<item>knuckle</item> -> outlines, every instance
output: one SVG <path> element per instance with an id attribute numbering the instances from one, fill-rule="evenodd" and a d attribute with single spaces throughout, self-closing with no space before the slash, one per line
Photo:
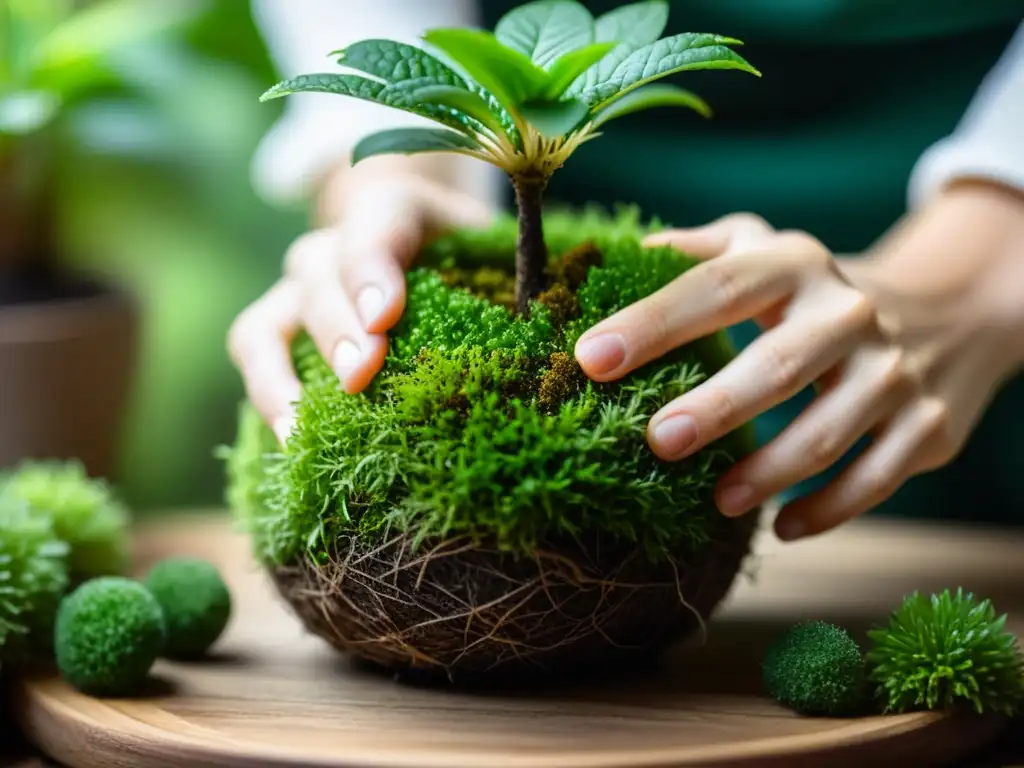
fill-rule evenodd
<path id="1" fill-rule="evenodd" d="M 860 479 L 861 491 L 860 497 L 865 501 L 861 506 L 870 507 L 879 503 L 889 496 L 898 484 L 889 467 L 874 465 L 863 471 Z"/>
<path id="2" fill-rule="evenodd" d="M 803 368 L 803 361 L 798 351 L 778 344 L 768 343 L 763 350 L 765 373 L 767 379 L 775 389 L 788 391 L 800 386 L 800 378 Z"/>
<path id="3" fill-rule="evenodd" d="M 250 305 L 241 312 L 230 325 L 226 338 L 227 350 L 231 359 L 236 365 L 240 365 L 251 345 L 252 328 L 254 324 L 255 313 L 257 312 L 257 305 Z"/>
<path id="4" fill-rule="evenodd" d="M 802 453 L 806 462 L 814 469 L 819 471 L 829 467 L 840 457 L 841 451 L 839 436 L 831 430 L 822 430 L 811 436 L 802 447 Z"/>
<path id="5" fill-rule="evenodd" d="M 911 388 L 914 384 L 906 358 L 905 354 L 901 349 L 893 347 L 882 357 L 880 382 L 882 391 L 886 393 L 897 393 Z"/>
<path id="6" fill-rule="evenodd" d="M 739 409 L 735 395 L 728 389 L 719 387 L 708 391 L 706 395 L 707 400 L 705 406 L 707 419 L 713 432 L 717 433 L 723 430 L 736 419 Z"/>
<path id="7" fill-rule="evenodd" d="M 772 228 L 768 221 L 761 216 L 751 212 L 739 212 L 725 217 L 725 221 L 732 225 L 744 228 L 771 231 Z"/>
<path id="8" fill-rule="evenodd" d="M 705 276 L 714 304 L 725 310 L 735 308 L 742 298 L 743 292 L 739 276 L 727 259 L 712 260 L 705 264 Z"/>
<path id="9" fill-rule="evenodd" d="M 324 246 L 327 240 L 327 233 L 321 229 L 304 233 L 294 240 L 285 253 L 283 268 L 285 274 L 291 276 L 298 276 L 309 273 L 311 269 L 320 264 L 326 256 Z"/>
<path id="10" fill-rule="evenodd" d="M 859 291 L 852 291 L 849 301 L 843 312 L 844 319 L 852 326 L 858 329 L 866 329 L 874 324 L 876 313 L 876 307 L 874 301 Z"/>
<path id="11" fill-rule="evenodd" d="M 831 264 L 831 255 L 827 248 L 818 239 L 803 231 L 795 230 L 783 230 L 777 234 L 777 241 L 780 249 L 804 256 L 818 265 L 825 266 Z"/>

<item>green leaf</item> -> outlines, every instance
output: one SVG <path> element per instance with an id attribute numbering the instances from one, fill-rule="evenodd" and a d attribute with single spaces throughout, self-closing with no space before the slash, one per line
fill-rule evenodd
<path id="1" fill-rule="evenodd" d="M 586 73 L 586 77 L 576 85 L 579 90 L 592 86 L 607 79 L 619 64 L 635 51 L 658 41 L 668 25 L 670 10 L 667 0 L 646 0 L 620 7 L 598 17 L 595 26 L 597 42 L 611 41 L 617 43 L 615 50 L 605 57 L 595 69 Z M 576 89 L 570 92 L 575 95 Z"/>
<path id="2" fill-rule="evenodd" d="M 443 52 L 465 71 L 467 75 L 495 97 L 511 114 L 515 114 L 519 105 L 542 93 L 547 83 L 547 74 L 532 63 L 528 57 L 503 45 L 488 31 L 455 28 L 431 30 L 424 35 L 424 40 Z"/>
<path id="3" fill-rule="evenodd" d="M 524 119 L 543 135 L 549 138 L 556 138 L 564 136 L 580 125 L 589 113 L 589 107 L 586 103 L 578 100 L 551 102 L 530 102 L 521 106 L 521 113 Z"/>
<path id="4" fill-rule="evenodd" d="M 409 94 L 409 98 L 416 103 L 434 105 L 451 109 L 478 122 L 499 136 L 507 134 L 506 128 L 499 119 L 491 110 L 488 104 L 480 95 L 458 87 L 443 85 L 428 85 L 412 90 Z"/>
<path id="5" fill-rule="evenodd" d="M 583 90 L 581 97 L 591 105 L 601 105 L 609 99 L 670 75 L 689 70 L 724 69 L 736 69 L 760 76 L 759 72 L 745 60 L 726 46 L 733 44 L 738 45 L 743 43 L 735 39 L 712 34 L 685 33 L 660 40 L 635 52 L 622 61 L 607 78 L 593 86 Z"/>
<path id="6" fill-rule="evenodd" d="M 338 63 L 393 84 L 409 80 L 433 80 L 436 84 L 465 88 L 466 84 L 463 78 L 443 62 L 420 48 L 390 40 L 372 39 L 358 42 L 344 49 L 332 52 L 337 58 Z"/>
<path id="7" fill-rule="evenodd" d="M 595 43 L 566 54 L 559 58 L 549 70 L 549 83 L 544 95 L 546 99 L 558 100 L 577 79 L 600 61 L 611 51 L 616 48 L 616 44 L 612 42 Z"/>
<path id="8" fill-rule="evenodd" d="M 450 152 L 463 153 L 467 150 L 478 150 L 483 149 L 477 142 L 468 137 L 447 129 L 419 128 L 399 128 L 371 134 L 357 143 L 353 151 L 352 166 L 374 156 L 386 154 L 414 154 L 432 152 Z"/>
<path id="9" fill-rule="evenodd" d="M 594 19 L 585 7 L 574 0 L 537 0 L 516 8 L 500 19 L 495 29 L 495 36 L 500 43 L 528 57 L 540 67 L 547 68 L 563 55 L 588 45 L 594 41 Z"/>
<path id="10" fill-rule="evenodd" d="M 452 114 L 432 104 L 417 103 L 412 97 L 414 91 L 434 82 L 428 78 L 387 85 L 356 75 L 328 73 L 316 73 L 304 75 L 278 83 L 260 97 L 261 102 L 299 93 L 324 93 L 346 96 L 380 104 L 427 118 L 464 132 L 469 132 L 473 130 L 464 117 Z"/>
<path id="11" fill-rule="evenodd" d="M 691 108 L 706 118 L 711 116 L 711 109 L 705 101 L 691 92 L 670 84 L 653 84 L 632 91 L 619 98 L 612 99 L 592 115 L 595 128 L 615 119 L 637 112 L 654 108 L 678 106 Z"/>
<path id="12" fill-rule="evenodd" d="M 47 91 L 22 91 L 0 96 L 0 134 L 25 135 L 41 129 L 53 119 L 61 106 L 61 102 L 57 95 Z"/>

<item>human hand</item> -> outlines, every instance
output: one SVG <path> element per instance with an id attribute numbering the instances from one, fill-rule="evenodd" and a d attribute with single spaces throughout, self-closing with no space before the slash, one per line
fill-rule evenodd
<path id="1" fill-rule="evenodd" d="M 649 238 L 647 245 L 672 245 L 704 261 L 665 288 L 593 327 L 580 340 L 575 353 L 586 374 L 596 381 L 611 381 L 685 343 L 745 320 L 757 320 L 764 333 L 720 372 L 665 407 L 651 419 L 648 432 L 651 447 L 663 461 L 681 460 L 813 384 L 819 388 L 814 402 L 775 439 L 735 465 L 720 478 L 715 498 L 723 515 L 738 516 L 837 462 L 865 434 L 873 438 L 870 447 L 826 487 L 786 506 L 774 523 L 780 539 L 791 540 L 825 531 L 883 502 L 910 477 L 942 466 L 955 458 L 995 389 L 1024 359 L 1024 267 L 1024 202 L 1004 193 L 952 190 L 865 259 L 837 260 L 820 242 L 801 232 L 777 232 L 756 216 L 734 215 L 699 229 L 669 231 Z"/>
<path id="2" fill-rule="evenodd" d="M 286 253 L 282 278 L 237 317 L 228 334 L 229 355 L 241 373 L 248 398 L 283 444 L 290 431 L 301 388 L 291 361 L 290 345 L 295 335 L 304 328 L 338 376 L 346 393 L 363 391 L 383 365 L 388 349 L 387 333 L 402 315 L 405 304 L 405 273 L 423 246 L 441 231 L 453 227 L 486 226 L 492 213 L 482 202 L 401 164 L 367 164 L 347 172 L 343 183 L 332 184 L 320 200 L 325 225 L 300 236 Z"/>

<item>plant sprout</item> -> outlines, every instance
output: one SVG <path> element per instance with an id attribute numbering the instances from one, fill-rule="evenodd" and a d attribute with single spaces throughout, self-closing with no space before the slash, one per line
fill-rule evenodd
<path id="1" fill-rule="evenodd" d="M 493 31 L 454 28 L 429 30 L 421 39 L 439 55 L 418 47 L 381 39 L 363 40 L 330 54 L 353 73 L 306 74 L 277 84 L 262 96 L 263 101 L 301 92 L 331 93 L 371 101 L 431 120 L 439 127 L 408 127 L 382 131 L 363 138 L 353 149 L 352 165 L 375 155 L 447 152 L 473 157 L 498 167 L 509 176 L 515 192 L 518 223 L 516 258 L 516 310 L 527 315 L 530 302 L 544 290 L 547 254 L 542 221 L 543 196 L 550 178 L 582 144 L 598 136 L 608 121 L 654 107 L 685 107 L 709 117 L 711 109 L 698 95 L 658 80 L 690 70 L 729 69 L 761 74 L 728 46 L 743 45 L 739 40 L 714 34 L 684 33 L 662 38 L 669 18 L 667 0 L 647 0 L 626 5 L 596 18 L 577 0 L 538 0 L 521 6 L 502 17 Z"/>

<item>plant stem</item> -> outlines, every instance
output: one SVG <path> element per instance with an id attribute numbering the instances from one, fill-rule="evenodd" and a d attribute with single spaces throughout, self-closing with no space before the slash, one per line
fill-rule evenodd
<path id="1" fill-rule="evenodd" d="M 542 211 L 544 190 L 548 180 L 528 177 L 513 177 L 512 181 L 515 192 L 517 209 L 518 235 L 516 254 L 516 281 L 515 288 L 516 310 L 519 315 L 527 316 L 529 308 L 529 303 L 545 290 L 545 270 L 548 259 L 548 252 L 544 237 Z"/>

